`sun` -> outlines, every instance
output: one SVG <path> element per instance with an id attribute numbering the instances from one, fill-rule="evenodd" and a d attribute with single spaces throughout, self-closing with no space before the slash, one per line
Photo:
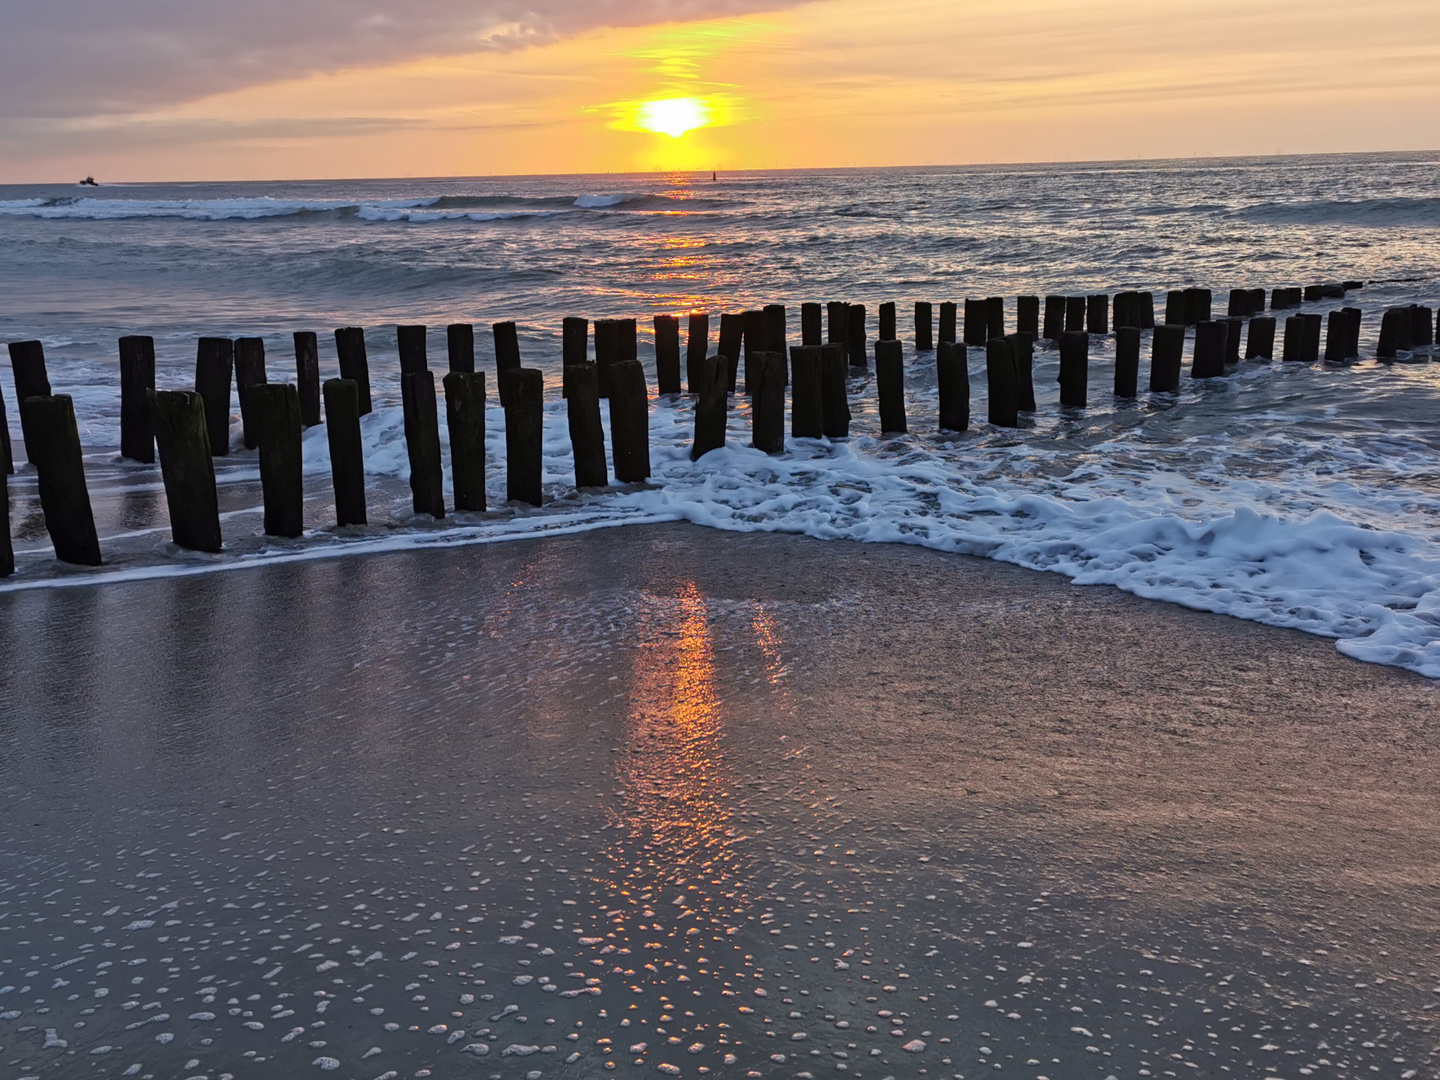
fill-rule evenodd
<path id="1" fill-rule="evenodd" d="M 710 109 L 702 99 L 691 97 L 678 97 L 641 102 L 636 113 L 636 125 L 644 130 L 664 134 L 677 139 L 689 131 L 706 126 L 710 121 Z"/>

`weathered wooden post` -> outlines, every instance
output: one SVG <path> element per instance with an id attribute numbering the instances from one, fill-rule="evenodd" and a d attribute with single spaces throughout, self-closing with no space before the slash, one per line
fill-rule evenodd
<path id="1" fill-rule="evenodd" d="M 589 364 L 588 347 L 589 323 L 587 319 L 578 317 L 564 317 L 562 324 L 562 398 L 568 398 L 571 367 Z"/>
<path id="2" fill-rule="evenodd" d="M 1391 307 L 1383 313 L 1379 339 L 1376 352 L 1377 360 L 1395 360 L 1400 352 L 1409 352 L 1411 348 L 1412 318 L 1407 308 Z"/>
<path id="3" fill-rule="evenodd" d="M 968 367 L 968 351 L 965 345 L 941 340 L 937 354 L 937 386 L 939 398 L 939 410 L 938 425 L 941 430 L 961 432 L 968 430 L 970 416 L 970 387 Z"/>
<path id="4" fill-rule="evenodd" d="M 866 309 L 864 304 L 850 304 L 847 309 L 848 329 L 846 348 L 848 362 L 852 367 L 868 368 L 868 347 L 866 325 Z"/>
<path id="5" fill-rule="evenodd" d="M 1179 389 L 1186 333 L 1184 324 L 1165 323 L 1156 327 L 1152 339 L 1152 356 L 1149 388 L 1151 392 L 1166 393 L 1178 393 Z"/>
<path id="6" fill-rule="evenodd" d="M 1034 413 L 1037 407 L 1034 390 L 1033 373 L 1033 343 L 1026 334 L 1006 335 L 1011 344 L 1011 355 L 1015 372 L 1016 400 L 1017 411 Z"/>
<path id="7" fill-rule="evenodd" d="M 1121 291 L 1113 296 L 1112 307 L 1112 318 L 1113 326 L 1117 330 L 1123 327 L 1139 327 L 1138 294 L 1132 291 Z"/>
<path id="8" fill-rule="evenodd" d="M 783 305 L 771 304 L 764 307 L 766 351 L 777 354 L 784 376 L 784 384 L 789 385 L 788 360 L 787 322 L 786 310 Z"/>
<path id="9" fill-rule="evenodd" d="M 353 381 L 357 387 L 360 415 L 369 415 L 373 407 L 368 366 L 368 358 L 363 328 L 357 327 L 345 327 L 334 330 L 338 364 L 341 379 Z"/>
<path id="10" fill-rule="evenodd" d="M 486 486 L 486 389 L 484 372 L 451 371 L 443 379 L 445 397 L 454 494 L 455 511 L 482 512 L 487 510 Z"/>
<path id="11" fill-rule="evenodd" d="M 602 399 L 608 399 L 611 391 L 611 371 L 614 365 L 620 362 L 620 325 L 618 320 L 610 319 L 597 319 L 594 323 L 594 350 L 599 392 Z M 722 315 L 722 340 L 724 337 L 724 324 Z M 502 397 L 502 405 L 506 404 Z"/>
<path id="12" fill-rule="evenodd" d="M 1185 312 L 1187 325 L 1195 325 L 1211 320 L 1212 296 L 1211 290 L 1197 287 L 1192 287 L 1185 290 Z"/>
<path id="13" fill-rule="evenodd" d="M 1226 317 L 1215 320 L 1227 327 L 1227 338 L 1225 350 L 1225 365 L 1230 366 L 1238 365 L 1240 361 L 1240 351 L 1244 329 L 1245 319 L 1238 317 Z"/>
<path id="14" fill-rule="evenodd" d="M 1307 313 L 1302 316 L 1303 322 L 1302 357 L 1306 363 L 1315 363 L 1319 361 L 1322 335 L 1322 316 L 1317 313 Z"/>
<path id="15" fill-rule="evenodd" d="M 1196 325 L 1191 377 L 1198 379 L 1221 377 L 1225 375 L 1225 355 L 1228 342 L 1229 328 L 1226 324 L 1216 321 L 1205 321 Z"/>
<path id="16" fill-rule="evenodd" d="M 657 393 L 664 395 L 679 395 L 682 391 L 680 361 L 679 317 L 658 314 L 654 319 L 657 384 Z"/>
<path id="17" fill-rule="evenodd" d="M 207 406 L 200 394 L 180 391 L 160 391 L 153 394 L 154 429 L 168 508 L 173 542 L 181 548 L 218 554 L 222 546 L 215 475 L 208 429 Z"/>
<path id="18" fill-rule="evenodd" d="M 1087 304 L 1086 333 L 1103 336 L 1109 334 L 1109 313 L 1110 297 L 1105 294 L 1098 294 L 1087 297 Z"/>
<path id="19" fill-rule="evenodd" d="M 1040 336 L 1040 319 L 1039 296 L 1023 295 L 1018 297 L 1016 302 L 1017 320 L 1017 333 L 1028 335 L 1032 341 L 1037 341 Z"/>
<path id="20" fill-rule="evenodd" d="M 9 577 L 15 573 L 15 565 L 10 520 L 8 486 L 8 470 L 3 467 L 4 463 L 0 461 L 0 578 Z"/>
<path id="21" fill-rule="evenodd" d="M 438 430 L 438 411 L 433 373 L 426 369 L 401 373 L 404 426 L 410 471 L 413 510 L 417 514 L 428 514 L 437 519 L 445 517 L 443 494 L 443 478 Z"/>
<path id="22" fill-rule="evenodd" d="M 878 340 L 885 340 L 897 338 L 897 329 L 896 306 L 894 302 L 884 302 L 879 305 L 878 314 Z"/>
<path id="23" fill-rule="evenodd" d="M 14 474 L 13 451 L 9 437 L 8 422 L 5 407 L 3 390 L 0 390 L 0 472 L 8 476 Z"/>
<path id="24" fill-rule="evenodd" d="M 256 383 L 247 388 L 258 423 L 259 464 L 264 504 L 264 530 L 266 535 L 293 538 L 303 534 L 302 424 L 297 388 L 289 384 Z"/>
<path id="25" fill-rule="evenodd" d="M 934 346 L 933 335 L 934 331 L 932 303 L 921 301 L 915 303 L 915 332 L 916 350 L 922 352 L 933 351 Z M 892 309 L 892 333 L 889 337 L 894 338 L 893 313 Z M 881 333 L 881 339 L 887 336 Z"/>
<path id="26" fill-rule="evenodd" d="M 1273 316 L 1256 316 L 1251 318 L 1248 325 L 1245 359 L 1263 359 L 1268 361 L 1273 358 L 1276 321 Z"/>
<path id="27" fill-rule="evenodd" d="M 1271 310 L 1276 311 L 1299 307 L 1302 302 L 1302 288 L 1275 288 L 1271 294 Z"/>
<path id="28" fill-rule="evenodd" d="M 845 345 L 848 332 L 848 303 L 832 301 L 827 303 L 826 307 L 827 319 L 827 332 L 826 343 Z"/>
<path id="29" fill-rule="evenodd" d="M 822 306 L 818 303 L 803 303 L 801 310 L 802 345 L 809 347 L 818 347 L 823 343 Z"/>
<path id="30" fill-rule="evenodd" d="M 505 371 L 499 378 L 510 385 L 505 392 L 505 404 L 507 500 L 540 507 L 543 501 L 542 471 L 543 455 L 543 374 L 540 370 L 521 367 Z M 597 391 L 602 370 L 596 365 Z M 609 367 L 612 371 L 622 365 L 618 361 Z"/>
<path id="31" fill-rule="evenodd" d="M 500 403 L 503 408 L 506 403 L 504 389 L 508 382 L 503 377 L 504 372 L 520 369 L 521 361 L 516 324 L 512 321 L 492 323 L 492 335 L 496 362 L 497 384 L 500 394 Z"/>
<path id="32" fill-rule="evenodd" d="M 1186 293 L 1182 290 L 1172 290 L 1167 293 L 1165 325 L 1186 325 L 1185 319 L 1186 313 Z"/>
<path id="33" fill-rule="evenodd" d="M 1117 327 L 1115 332 L 1116 350 L 1114 381 L 1114 396 L 1125 398 L 1135 398 L 1138 393 L 1138 381 L 1140 358 L 1141 330 L 1137 327 L 1131 326 Z"/>
<path id="34" fill-rule="evenodd" d="M 231 399 L 231 381 L 233 365 L 233 342 L 227 338 L 202 337 L 198 343 L 195 389 L 204 402 L 211 455 L 216 457 L 228 455 Z"/>
<path id="35" fill-rule="evenodd" d="M 1015 363 L 1010 340 L 1002 338 L 992 338 L 987 344 L 987 356 L 986 361 L 989 405 L 988 412 L 989 422 L 995 426 L 1014 428 L 1018 426 L 1018 390 Z"/>
<path id="36" fill-rule="evenodd" d="M 396 330 L 399 367 L 402 374 L 428 371 L 427 327 L 423 325 L 410 325 L 397 325 Z"/>
<path id="37" fill-rule="evenodd" d="M 966 298 L 965 303 L 963 333 L 964 343 L 968 346 L 985 346 L 988 336 L 988 309 L 985 301 Z"/>
<path id="38" fill-rule="evenodd" d="M 293 335 L 296 364 L 297 388 L 299 396 L 302 422 L 305 427 L 313 427 L 322 423 L 321 386 L 319 375 L 318 340 L 315 332 L 297 331 Z"/>
<path id="39" fill-rule="evenodd" d="M 882 434 L 903 434 L 908 432 L 904 395 L 903 346 L 898 340 L 877 340 L 875 347 L 875 366 L 881 430 Z"/>
<path id="40" fill-rule="evenodd" d="M 756 368 L 752 409 L 752 446 L 766 453 L 775 454 L 784 453 L 785 385 L 786 364 L 783 355 L 763 350 L 755 355 Z"/>
<path id="41" fill-rule="evenodd" d="M 1327 321 L 1324 360 L 1328 364 L 1343 364 L 1348 358 L 1349 317 L 1344 310 L 1334 310 L 1329 313 Z"/>
<path id="42" fill-rule="evenodd" d="M 718 353 L 726 359 L 727 384 L 729 393 L 735 393 L 738 383 L 739 364 L 744 330 L 744 313 L 723 313 L 721 317 L 718 347 Z"/>
<path id="43" fill-rule="evenodd" d="M 262 424 L 261 407 L 252 401 L 248 392 L 253 386 L 267 384 L 264 342 L 260 337 L 234 339 L 234 362 L 235 384 L 241 409 L 242 425 L 242 441 L 246 449 L 258 448 Z"/>
<path id="44" fill-rule="evenodd" d="M 568 424 L 572 448 L 575 473 L 575 485 L 578 489 L 607 487 L 609 476 L 598 390 L 598 372 L 593 364 L 572 365 L 568 373 L 571 388 L 567 402 Z M 692 365 L 691 376 L 698 378 L 700 368 Z"/>
<path id="45" fill-rule="evenodd" d="M 467 323 L 447 324 L 446 331 L 448 370 L 451 372 L 472 373 L 476 370 L 474 328 L 473 324 Z"/>
<path id="46" fill-rule="evenodd" d="M 821 365 L 824 436 L 829 439 L 848 437 L 851 414 L 849 409 L 847 385 L 848 371 L 847 359 L 843 347 L 837 344 L 828 343 L 821 347 Z"/>
<path id="47" fill-rule="evenodd" d="M 642 482 L 651 476 L 649 446 L 647 388 L 643 370 L 638 361 L 623 361 L 612 368 L 612 391 L 610 402 L 611 440 L 615 479 L 621 483 Z"/>
<path id="48" fill-rule="evenodd" d="M 1302 313 L 1287 318 L 1285 324 L 1283 351 L 1283 360 L 1291 362 L 1312 362 L 1308 355 L 1309 320 Z"/>
<path id="49" fill-rule="evenodd" d="M 1086 297 L 1082 296 L 1074 296 L 1066 298 L 1065 332 L 1084 332 L 1088 308 Z"/>
<path id="50" fill-rule="evenodd" d="M 1245 317 L 1252 313 L 1249 309 L 1249 291 L 1241 290 L 1232 288 L 1229 293 L 1227 308 L 1227 315 Z"/>
<path id="51" fill-rule="evenodd" d="M 338 526 L 367 525 L 364 464 L 359 405 L 359 388 L 352 379 L 330 379 L 322 387 L 332 470 L 332 479 Z"/>
<path id="52" fill-rule="evenodd" d="M 1155 314 L 1154 295 L 1148 291 L 1139 292 L 1140 314 L 1141 319 L 1140 328 L 1144 330 L 1153 330 L 1156 324 Z"/>
<path id="53" fill-rule="evenodd" d="M 1432 308 L 1415 304 L 1412 308 L 1412 348 L 1429 348 L 1434 342 L 1434 322 L 1432 318 Z"/>
<path id="54" fill-rule="evenodd" d="M 708 356 L 709 315 L 704 312 L 693 312 L 689 315 L 686 360 L 686 383 L 690 394 L 698 394 L 698 365 Z"/>
<path id="55" fill-rule="evenodd" d="M 747 397 L 752 394 L 750 367 L 750 359 L 756 352 L 765 351 L 766 338 L 764 313 L 762 309 L 744 312 L 743 335 L 743 367 L 742 378 L 743 392 Z"/>
<path id="56" fill-rule="evenodd" d="M 1003 297 L 991 297 L 986 300 L 987 318 L 986 317 L 988 337 L 1006 337 L 1006 325 L 1005 306 Z"/>
<path id="57" fill-rule="evenodd" d="M 947 301 L 940 304 L 939 327 L 937 341 L 945 343 L 955 343 L 957 339 L 957 307 L 955 303 Z"/>
<path id="58" fill-rule="evenodd" d="M 792 374 L 791 433 L 793 438 L 819 438 L 824 436 L 824 418 L 821 366 L 821 349 L 817 344 L 791 348 L 791 362 Z"/>
<path id="59" fill-rule="evenodd" d="M 72 399 L 69 395 L 31 396 L 22 402 L 22 418 L 29 417 L 26 425 L 29 445 L 38 476 L 38 491 L 46 526 L 58 560 L 73 565 L 97 566 L 101 564 L 101 555 L 84 473 L 82 453 Z"/>
<path id="60" fill-rule="evenodd" d="M 1042 337 L 1048 340 L 1058 342 L 1060 337 L 1065 331 L 1065 321 L 1067 309 L 1067 297 L 1060 295 L 1051 294 L 1045 297 L 1044 320 L 1043 324 Z"/>
<path id="61" fill-rule="evenodd" d="M 1085 409 L 1088 399 L 1089 333 L 1066 332 L 1060 343 L 1060 360 L 1058 380 L 1060 388 L 1060 405 Z"/>
<path id="62" fill-rule="evenodd" d="M 1348 332 L 1347 336 L 1346 359 L 1355 359 L 1359 357 L 1359 342 L 1363 316 L 1361 309 L 1353 307 L 1346 307 L 1341 309 L 1347 317 L 1347 324 Z"/>
<path id="63" fill-rule="evenodd" d="M 633 318 L 626 318 L 617 320 L 619 328 L 619 357 L 621 361 L 638 361 L 638 331 L 637 320 Z"/>
<path id="64" fill-rule="evenodd" d="M 149 464 L 155 462 L 155 445 L 151 397 L 155 388 L 155 355 L 153 338 L 148 336 L 126 336 L 119 339 L 119 351 L 121 386 L 121 428 L 120 447 L 121 457 Z"/>
<path id="65" fill-rule="evenodd" d="M 697 401 L 696 405 L 694 435 L 690 457 L 692 461 L 698 461 L 705 453 L 724 447 L 727 424 L 729 369 L 728 357 L 717 354 L 703 359 L 697 367 Z"/>
<path id="66" fill-rule="evenodd" d="M 52 392 L 47 373 L 42 343 L 38 339 L 11 343 L 8 347 L 16 393 L 17 408 L 22 426 L 22 440 L 26 448 L 26 460 L 34 464 L 36 459 L 28 419 L 27 401 L 33 397 L 49 397 Z"/>

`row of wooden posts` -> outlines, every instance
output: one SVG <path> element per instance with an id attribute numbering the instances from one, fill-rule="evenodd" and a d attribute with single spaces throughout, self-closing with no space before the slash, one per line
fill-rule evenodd
<path id="1" fill-rule="evenodd" d="M 213 458 L 229 453 L 232 382 L 239 393 L 242 443 L 259 451 L 266 535 L 295 538 L 303 532 L 302 429 L 326 421 L 338 526 L 366 524 L 365 480 L 360 418 L 372 409 L 368 355 L 361 327 L 334 331 L 340 377 L 320 383 L 317 338 L 311 331 L 294 333 L 297 383 L 269 383 L 262 338 L 200 338 L 194 392 L 156 390 L 153 338 L 120 338 L 121 456 L 153 464 L 157 445 L 174 541 L 182 548 L 217 553 L 222 544 Z M 1142 331 L 1152 331 L 1149 390 L 1165 394 L 1179 391 L 1187 331 L 1194 327 L 1193 378 L 1218 377 L 1240 361 L 1242 329 L 1248 319 L 1247 360 L 1274 357 L 1276 319 L 1265 315 L 1265 290 L 1232 290 L 1227 317 L 1212 319 L 1210 290 L 1189 289 L 1168 294 L 1164 322 L 1156 324 L 1151 293 L 1045 298 L 1043 326 L 1039 296 L 1019 297 L 1016 332 L 1008 333 L 1003 299 L 965 300 L 962 326 L 956 303 L 940 304 L 938 335 L 931 303 L 915 304 L 916 350 L 936 350 L 939 429 L 963 433 L 970 422 L 969 345 L 985 348 L 989 423 L 1017 428 L 1021 413 L 1034 411 L 1033 349 L 1041 335 L 1058 344 L 1060 404 L 1081 409 L 1087 405 L 1090 335 L 1115 331 L 1114 394 L 1137 397 Z M 725 444 L 729 395 L 740 389 L 752 399 L 753 446 L 771 454 L 785 451 L 785 396 L 789 387 L 792 438 L 848 437 L 851 418 L 846 381 L 851 369 L 869 366 L 865 305 L 834 303 L 801 308 L 802 345 L 787 348 L 784 306 L 720 316 L 718 352 L 709 353 L 709 314 L 690 314 L 685 366 L 689 392 L 696 396 L 692 460 Z M 566 318 L 562 330 L 563 378 L 577 489 L 605 487 L 610 479 L 599 401 L 609 399 L 611 456 L 616 481 L 633 484 L 650 478 L 647 380 L 637 356 L 636 320 L 596 320 L 592 362 L 587 319 Z M 51 391 L 40 341 L 9 344 L 26 457 L 36 466 L 40 499 L 57 558 L 68 563 L 97 566 L 102 559 L 86 486 L 73 402 Z M 456 323 L 447 328 L 449 372 L 443 377 L 455 510 L 486 511 L 485 374 L 475 369 L 474 326 Z M 507 499 L 542 504 L 543 373 L 522 365 L 515 323 L 493 325 L 499 400 L 505 412 Z M 428 364 L 426 326 L 396 328 L 414 512 L 445 516 L 436 380 Z M 881 304 L 874 356 L 881 433 L 906 433 L 902 345 L 897 336 L 895 304 Z M 1381 357 L 1432 344 L 1435 326 L 1428 308 L 1414 306 L 1387 310 L 1381 332 Z M 655 316 L 656 375 L 660 395 L 682 393 L 679 319 Z M 1286 319 L 1282 358 L 1306 363 L 1320 360 L 1321 315 L 1301 312 Z M 1357 356 L 1361 311 L 1347 307 L 1331 312 L 1324 359 L 1344 363 Z M 1273 290 L 1271 311 L 1343 296 L 1363 283 Z M 1 497 L 0 577 L 14 571 L 6 498 Z M 0 396 L 0 497 L 14 464 Z"/>

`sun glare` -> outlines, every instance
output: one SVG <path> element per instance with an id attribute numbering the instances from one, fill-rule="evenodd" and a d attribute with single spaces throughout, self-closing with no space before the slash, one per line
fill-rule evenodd
<path id="1" fill-rule="evenodd" d="M 644 130 L 665 134 L 673 138 L 678 138 L 689 131 L 706 126 L 710 120 L 710 110 L 704 101 L 692 96 L 647 101 L 640 104 L 637 113 L 637 125 Z"/>

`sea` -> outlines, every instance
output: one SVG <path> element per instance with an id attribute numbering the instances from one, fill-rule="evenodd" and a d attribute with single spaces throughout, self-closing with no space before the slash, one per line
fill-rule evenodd
<path id="1" fill-rule="evenodd" d="M 1427 349 L 1384 364 L 1374 360 L 1382 310 L 1398 304 L 1440 304 L 1440 153 L 845 170 L 381 180 L 11 186 L 0 188 L 0 340 L 42 340 L 55 392 L 73 395 L 107 566 L 77 573 L 53 563 L 30 466 L 9 481 L 18 571 L 0 589 L 53 588 L 426 546 L 465 545 L 658 521 L 685 520 L 720 530 L 790 532 L 824 539 L 909 544 L 996 559 L 1147 597 L 1332 638 L 1343 655 L 1440 678 L 1440 365 Z M 1210 287 L 1221 315 L 1228 290 L 1346 281 L 1367 283 L 1344 299 L 1306 304 L 1306 312 L 1354 304 L 1364 311 L 1359 362 L 1345 366 L 1248 361 L 1220 380 L 1184 380 L 1179 395 L 1113 396 L 1113 337 L 1092 337 L 1087 408 L 1059 406 L 1056 352 L 1042 344 L 1034 362 L 1038 410 L 1015 431 L 987 425 L 983 350 L 970 349 L 973 425 L 963 434 L 938 431 L 935 353 L 915 351 L 912 304 L 1004 295 L 1013 328 L 1016 296 L 1152 290 Z M 294 377 L 292 332 L 318 332 L 322 377 L 337 375 L 332 329 L 365 326 L 376 407 L 363 423 L 372 526 L 334 529 L 325 428 L 304 435 L 308 535 L 298 542 L 263 537 L 256 460 L 232 425 L 233 454 L 219 463 L 227 552 L 199 557 L 171 546 L 158 469 L 119 459 L 118 337 L 153 335 L 161 390 L 192 387 L 198 336 L 263 337 L 271 381 Z M 690 462 L 693 400 L 654 393 L 653 316 L 710 311 L 713 352 L 719 313 L 783 303 L 796 343 L 802 302 L 837 300 L 866 304 L 872 342 L 880 303 L 898 304 L 910 434 L 882 437 L 872 377 L 853 372 L 850 439 L 791 439 L 780 456 L 750 448 L 748 402 L 734 400 L 727 447 Z M 444 370 L 446 323 L 475 323 L 479 367 L 494 376 L 490 323 L 515 321 L 524 362 L 546 374 L 543 508 L 505 506 L 504 417 L 492 390 L 487 421 L 490 512 L 417 520 L 409 508 L 395 325 L 428 324 L 431 367 Z M 651 387 L 652 481 L 577 494 L 560 385 L 562 318 L 637 318 Z M 10 436 L 23 463 L 12 381 L 4 372 Z"/>

